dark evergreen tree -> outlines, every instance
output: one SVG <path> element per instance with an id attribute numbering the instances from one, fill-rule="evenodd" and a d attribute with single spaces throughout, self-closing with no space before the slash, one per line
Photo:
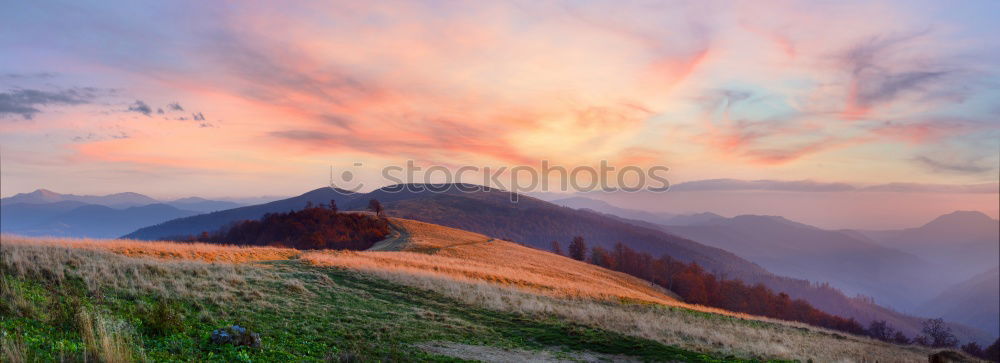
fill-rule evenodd
<path id="1" fill-rule="evenodd" d="M 573 238 L 573 239 L 568 248 L 569 254 L 570 257 L 577 260 L 583 261 L 586 259 L 587 249 L 586 244 L 582 236 L 577 236 Z"/>

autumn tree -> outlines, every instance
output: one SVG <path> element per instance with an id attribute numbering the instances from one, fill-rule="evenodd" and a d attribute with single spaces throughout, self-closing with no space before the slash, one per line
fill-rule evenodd
<path id="1" fill-rule="evenodd" d="M 558 241 L 554 240 L 551 243 L 551 252 L 552 252 L 559 255 L 563 255 L 563 252 L 560 245 Z"/>
<path id="2" fill-rule="evenodd" d="M 585 260 L 587 252 L 586 244 L 582 236 L 575 236 L 567 249 L 571 258 L 581 261 Z"/>
<path id="3" fill-rule="evenodd" d="M 380 217 L 384 217 L 384 209 L 381 203 L 376 199 L 371 199 L 369 202 L 368 206 L 369 210 L 376 214 L 376 216 Z"/>
<path id="4" fill-rule="evenodd" d="M 389 232 L 388 224 L 385 220 L 365 214 L 338 214 L 328 208 L 315 207 L 286 213 L 267 213 L 259 220 L 247 220 L 236 222 L 214 233 L 203 232 L 188 239 L 201 242 L 261 246 L 280 246 L 301 249 L 320 249 L 361 250 L 368 249 L 378 241 L 384 239 Z"/>
<path id="5" fill-rule="evenodd" d="M 614 269 L 614 265 L 615 263 L 609 252 L 605 249 L 599 246 L 595 246 L 591 249 L 590 258 L 590 263 L 599 266 L 610 269 Z"/>
<path id="6" fill-rule="evenodd" d="M 951 328 L 947 326 L 942 318 L 938 318 L 936 319 L 929 319 L 923 322 L 922 332 L 926 338 L 926 345 L 938 348 L 949 347 L 953 347 L 957 345 L 958 341 L 952 332 Z"/>
<path id="7" fill-rule="evenodd" d="M 335 214 L 339 212 L 336 200 L 331 199 L 328 208 Z"/>

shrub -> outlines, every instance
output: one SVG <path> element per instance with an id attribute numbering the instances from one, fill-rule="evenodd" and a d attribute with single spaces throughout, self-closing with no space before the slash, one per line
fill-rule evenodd
<path id="1" fill-rule="evenodd" d="M 178 308 L 176 303 L 171 303 L 164 299 L 159 299 L 150 307 L 142 309 L 140 317 L 143 326 L 151 333 L 155 335 L 167 335 L 181 331 L 183 327 L 183 317 Z"/>

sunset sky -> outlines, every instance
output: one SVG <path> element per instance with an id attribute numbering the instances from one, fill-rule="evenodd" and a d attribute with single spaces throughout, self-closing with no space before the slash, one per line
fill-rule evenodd
<path id="1" fill-rule="evenodd" d="M 894 183 L 908 193 L 931 194 L 975 184 L 962 206 L 996 214 L 1000 136 L 1000 1 L 453 1 L 303 2 L 109 1 L 97 2 L 7 1 L 0 5 L 0 152 L 3 197 L 44 187 L 64 193 L 93 194 L 133 191 L 164 198 L 198 195 L 207 197 L 299 194 L 327 183 L 329 169 L 364 163 L 357 175 L 370 186 L 380 186 L 377 167 L 412 160 L 427 165 L 535 165 L 543 159 L 565 166 L 594 165 L 602 159 L 620 165 L 668 165 L 672 183 L 712 179 L 802 181 L 849 184 L 858 187 Z"/>

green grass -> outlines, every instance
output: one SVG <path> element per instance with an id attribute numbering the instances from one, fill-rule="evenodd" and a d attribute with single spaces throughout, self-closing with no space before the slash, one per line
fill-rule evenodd
<path id="1" fill-rule="evenodd" d="M 728 362 L 741 360 L 731 357 L 716 357 L 574 323 L 548 316 L 530 316 L 492 311 L 468 306 L 436 293 L 407 287 L 345 270 L 307 266 L 297 261 L 263 263 L 281 278 L 270 282 L 256 281 L 244 287 L 246 292 L 232 302 L 218 303 L 208 299 L 171 300 L 151 294 L 131 294 L 119 291 L 88 291 L 83 281 L 70 279 L 58 286 L 41 277 L 16 276 L 10 271 L 3 272 L 7 289 L 27 303 L 0 302 L 0 335 L 23 342 L 29 359 L 44 361 L 82 357 L 85 348 L 73 318 L 82 308 L 129 323 L 138 335 L 143 356 L 154 361 L 310 361 L 354 358 L 364 361 L 458 361 L 451 358 L 427 353 L 410 345 L 417 342 L 442 341 L 532 350 L 551 349 L 565 352 L 584 351 L 625 355 L 648 361 Z M 259 349 L 215 345 L 209 342 L 210 331 L 236 323 L 262 335 L 264 345 Z M 297 279 L 301 284 L 284 283 Z"/>

